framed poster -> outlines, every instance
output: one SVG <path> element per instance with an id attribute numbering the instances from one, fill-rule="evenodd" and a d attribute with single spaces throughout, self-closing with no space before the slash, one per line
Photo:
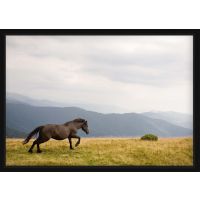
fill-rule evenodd
<path id="1" fill-rule="evenodd" d="M 3 116 L 1 134 L 1 171 L 199 171 L 199 128 L 198 124 L 199 108 L 197 103 L 199 99 L 199 30 L 193 30 L 1 30 L 1 48 L 2 112 Z"/>

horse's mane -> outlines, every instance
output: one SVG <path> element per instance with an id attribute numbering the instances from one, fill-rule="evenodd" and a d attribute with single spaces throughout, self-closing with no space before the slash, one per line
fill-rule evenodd
<path id="1" fill-rule="evenodd" d="M 73 122 L 80 122 L 81 123 L 87 121 L 81 118 L 76 118 L 78 119 L 74 119 Z"/>
<path id="2" fill-rule="evenodd" d="M 65 125 L 67 125 L 73 122 L 75 122 L 82 123 L 86 121 L 87 120 L 85 120 L 81 118 L 76 118 L 78 119 L 75 119 L 71 121 L 65 123 Z"/>

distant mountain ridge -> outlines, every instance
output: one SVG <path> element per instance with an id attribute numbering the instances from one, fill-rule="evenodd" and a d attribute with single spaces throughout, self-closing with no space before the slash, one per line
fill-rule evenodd
<path id="1" fill-rule="evenodd" d="M 16 138 L 17 137 L 18 138 L 25 137 L 27 134 L 24 132 L 14 129 L 7 127 L 6 128 L 6 137 L 11 138 Z"/>
<path id="2" fill-rule="evenodd" d="M 26 104 L 36 106 L 64 106 L 64 104 L 52 101 L 46 100 L 39 100 L 28 97 L 20 94 L 7 92 L 6 95 L 6 99 L 7 103 L 11 103 Z"/>
<path id="3" fill-rule="evenodd" d="M 97 112 L 89 111 L 80 108 L 74 107 L 50 107 L 34 106 L 26 104 L 21 102 L 7 101 L 6 106 L 6 116 L 7 136 L 12 135 L 12 137 L 17 137 L 20 135 L 16 133 L 16 130 L 24 134 L 24 136 L 37 126 L 49 123 L 57 124 L 55 123 L 61 124 L 65 122 L 79 117 L 87 119 L 89 124 L 90 132 L 89 137 L 132 137 L 141 136 L 147 133 L 153 133 L 161 137 L 169 137 L 192 136 L 192 129 L 182 127 L 168 122 L 164 120 L 151 118 L 142 114 L 136 113 L 114 114 L 102 114 Z M 83 136 L 84 134 L 80 134 Z"/>
<path id="4" fill-rule="evenodd" d="M 161 119 L 169 122 L 176 125 L 191 129 L 193 128 L 193 119 L 191 115 L 187 114 L 180 113 L 171 111 L 165 112 L 158 111 L 156 112 L 147 112 L 141 113 L 144 115 L 151 118 L 156 119 Z"/>

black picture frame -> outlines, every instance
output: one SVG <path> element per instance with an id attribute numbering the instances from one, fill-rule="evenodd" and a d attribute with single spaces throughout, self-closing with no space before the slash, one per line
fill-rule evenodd
<path id="1" fill-rule="evenodd" d="M 200 29 L 2 29 L 0 32 L 0 65 L 1 95 L 0 104 L 1 116 L 0 125 L 1 129 L 0 138 L 0 171 L 5 172 L 104 172 L 131 172 L 135 171 L 144 172 L 148 171 L 153 172 L 155 171 L 160 172 L 193 172 L 200 171 L 200 128 L 199 124 L 200 118 L 199 114 L 200 90 L 200 46 Z M 122 35 L 126 36 L 131 35 L 189 35 L 193 36 L 193 131 L 193 166 L 188 167 L 182 166 L 68 166 L 46 167 L 36 166 L 38 167 L 32 166 L 5 166 L 6 144 L 6 137 L 5 132 L 6 116 L 6 81 L 6 37 L 11 35 L 17 35 L 15 36 L 24 35 L 53 35 L 82 35 L 80 36 L 89 35 Z"/>

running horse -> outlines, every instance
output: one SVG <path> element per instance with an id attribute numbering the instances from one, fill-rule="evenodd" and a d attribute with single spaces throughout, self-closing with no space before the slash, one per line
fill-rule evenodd
<path id="1" fill-rule="evenodd" d="M 67 138 L 68 138 L 70 146 L 70 149 L 73 149 L 72 144 L 72 138 L 77 138 L 78 140 L 75 145 L 76 146 L 78 146 L 80 143 L 80 138 L 77 134 L 77 130 L 80 129 L 82 129 L 87 135 L 89 132 L 88 125 L 86 120 L 84 119 L 79 118 L 71 121 L 67 122 L 63 124 L 49 124 L 41 126 L 38 127 L 33 130 L 22 143 L 25 144 L 27 144 L 32 137 L 39 132 L 39 136 L 38 137 L 33 143 L 31 147 L 28 152 L 32 153 L 34 151 L 32 151 L 35 145 L 37 145 L 37 153 L 41 153 L 40 146 L 38 146 L 42 143 L 46 142 L 50 139 L 52 138 L 58 140 L 63 140 Z"/>

